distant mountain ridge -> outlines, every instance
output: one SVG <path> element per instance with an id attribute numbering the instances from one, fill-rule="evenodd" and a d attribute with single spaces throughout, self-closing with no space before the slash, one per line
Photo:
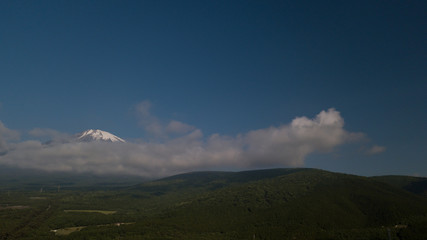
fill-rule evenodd
<path id="1" fill-rule="evenodd" d="M 123 143 L 127 142 L 123 139 L 115 135 L 108 132 L 97 129 L 96 130 L 92 129 L 90 129 L 76 135 L 75 138 L 77 141 L 84 142 L 100 141 L 107 142 L 121 142 Z"/>

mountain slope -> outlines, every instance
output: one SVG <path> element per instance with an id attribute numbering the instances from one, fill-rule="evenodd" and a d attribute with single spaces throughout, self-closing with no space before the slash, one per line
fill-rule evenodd
<path id="1" fill-rule="evenodd" d="M 88 142 L 93 141 L 116 142 L 122 142 L 122 143 L 126 142 L 126 141 L 108 132 L 100 130 L 89 129 L 81 133 L 76 135 L 75 139 L 78 141 Z"/>
<path id="2" fill-rule="evenodd" d="M 320 236 L 337 240 L 339 234 L 345 234 L 352 232 L 357 236 L 365 236 L 369 239 L 376 238 L 380 235 L 379 239 L 386 239 L 387 231 L 381 227 L 386 225 L 395 235 L 400 230 L 393 227 L 399 224 L 405 226 L 415 219 L 420 218 L 424 219 L 427 215 L 427 201 L 423 198 L 387 184 L 369 178 L 335 173 L 312 169 L 274 169 L 268 170 L 234 173 L 225 172 L 197 173 L 184 174 L 145 184 L 138 186 L 142 191 L 150 191 L 156 195 L 158 200 L 167 199 L 169 205 L 161 218 L 163 223 L 179 226 L 180 231 L 187 232 L 202 232 L 214 234 L 220 237 L 222 233 L 233 233 L 231 238 L 244 239 L 251 239 L 253 235 L 268 239 L 290 239 L 294 238 L 311 239 L 316 239 Z"/>
<path id="3" fill-rule="evenodd" d="M 54 182 L 47 178 L 34 188 L 25 191 L 17 185 L 13 188 L 5 188 L 0 193 L 0 239 L 210 239 L 381 239 L 408 240 L 427 239 L 427 199 L 397 187 L 370 178 L 330 172 L 314 169 L 272 169 L 240 172 L 199 172 L 178 175 L 129 187 L 106 187 L 96 184 L 91 188 L 74 186 L 66 187 L 67 178 Z M 78 226 L 86 226 L 80 231 L 74 232 L 67 236 L 57 236 L 52 233 L 51 229 L 64 229 Z M 8 206 L 30 206 L 22 209 L 7 209 Z M 115 212 L 108 215 L 97 213 L 101 210 Z M 129 223 L 119 227 L 113 223 Z M 105 175 L 101 180 L 112 180 Z M 57 188 L 56 184 L 61 184 L 61 191 Z M 0 174 L 2 179 L 9 178 Z"/>
<path id="4" fill-rule="evenodd" d="M 308 170 L 301 168 L 294 169 L 275 169 L 259 170 L 236 172 L 224 172 L 218 171 L 194 172 L 176 175 L 136 186 L 135 188 L 141 190 L 150 192 L 151 191 L 166 193 L 168 192 L 185 191 L 189 190 L 193 191 L 198 189 L 201 191 L 209 191 L 229 186 L 229 185 L 254 181 L 271 178 L 296 172 Z"/>
<path id="5" fill-rule="evenodd" d="M 408 191 L 419 195 L 427 197 L 427 178 L 423 177 L 402 176 L 390 175 L 388 176 L 379 176 L 373 177 L 371 178 L 394 186 Z"/>

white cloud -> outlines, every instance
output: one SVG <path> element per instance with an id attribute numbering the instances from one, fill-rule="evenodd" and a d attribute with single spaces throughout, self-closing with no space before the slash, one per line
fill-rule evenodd
<path id="1" fill-rule="evenodd" d="M 343 127 L 344 121 L 339 112 L 334 109 L 322 111 L 313 119 L 302 117 L 295 118 L 290 124 L 250 131 L 236 136 L 227 136 L 216 134 L 205 137 L 202 131 L 184 123 L 172 120 L 165 128 L 150 112 L 151 104 L 146 101 L 137 106 L 137 111 L 145 128 L 151 131 L 153 124 L 159 126 L 158 131 L 161 135 L 169 133 L 181 133 L 173 138 L 168 136 L 159 142 L 145 142 L 118 144 L 97 142 L 83 143 L 72 143 L 44 145 L 37 141 L 29 141 L 8 144 L 8 152 L 0 157 L 0 163 L 25 168 L 33 168 L 54 171 L 64 171 L 132 174 L 150 177 L 158 177 L 190 171 L 217 169 L 246 169 L 260 167 L 294 167 L 303 166 L 305 158 L 310 154 L 316 152 L 330 152 L 336 147 L 352 140 L 356 134 L 347 132 Z M 33 135 L 49 134 L 53 136 L 59 134 L 55 131 L 38 129 L 31 131 Z"/>

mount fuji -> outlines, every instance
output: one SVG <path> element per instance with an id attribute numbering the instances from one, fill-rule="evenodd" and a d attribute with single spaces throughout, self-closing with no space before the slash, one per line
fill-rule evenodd
<path id="1" fill-rule="evenodd" d="M 108 132 L 97 129 L 98 130 L 90 129 L 78 134 L 75 136 L 75 140 L 82 142 L 102 141 L 105 142 L 120 142 L 125 143 L 126 141 L 121 138 L 114 135 Z"/>

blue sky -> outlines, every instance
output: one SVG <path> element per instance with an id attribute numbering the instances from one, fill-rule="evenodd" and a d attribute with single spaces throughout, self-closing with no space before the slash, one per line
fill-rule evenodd
<path id="1" fill-rule="evenodd" d="M 149 114 L 150 120 L 165 126 L 172 120 L 185 124 L 203 133 L 200 141 L 204 143 L 213 134 L 230 137 L 237 141 L 239 134 L 244 135 L 252 131 L 272 127 L 289 126 L 294 119 L 304 116 L 312 120 L 322 111 L 334 108 L 345 122 L 343 129 L 349 133 L 363 133 L 363 137 L 350 141 L 343 141 L 325 148 L 317 148 L 303 156 L 299 166 L 365 175 L 401 174 L 427 176 L 427 116 L 426 15 L 427 5 L 425 1 L 213 1 L 0 1 L 0 120 L 7 129 L 18 132 L 21 137 L 4 140 L 9 144 L 35 139 L 29 132 L 35 128 L 50 129 L 63 133 L 73 134 L 91 128 L 101 129 L 133 141 L 165 142 L 176 136 L 155 136 L 147 130 L 137 109 L 144 101 L 150 105 Z M 225 169 L 243 169 L 247 166 L 224 164 Z M 272 166 L 260 164 L 260 167 L 289 166 L 275 162 Z M 221 169 L 221 165 L 211 165 L 216 169 Z"/>

